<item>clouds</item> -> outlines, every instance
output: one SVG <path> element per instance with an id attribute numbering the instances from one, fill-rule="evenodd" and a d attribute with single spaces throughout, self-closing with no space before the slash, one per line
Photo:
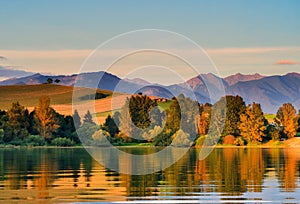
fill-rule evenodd
<path id="1" fill-rule="evenodd" d="M 295 65 L 299 63 L 293 60 L 281 60 L 279 61 L 278 61 L 274 64 L 279 65 Z"/>
<path id="2" fill-rule="evenodd" d="M 220 73 L 225 76 L 239 72 L 244 73 L 256 73 L 256 72 L 267 75 L 282 74 L 289 72 L 298 72 L 300 69 L 300 47 L 295 46 L 293 47 L 234 47 L 212 48 L 205 48 L 206 52 L 216 65 Z M 0 50 L 0 65 L 5 67 L 12 66 L 16 67 L 17 66 L 24 67 L 33 72 L 46 72 L 56 74 L 69 74 L 78 73 L 85 59 L 94 51 L 89 49 L 78 50 Z M 125 52 L 126 54 L 126 50 L 109 50 L 101 53 L 101 58 L 105 58 L 110 62 L 119 54 Z M 188 56 L 194 57 L 198 57 L 198 52 L 188 48 L 185 52 Z M 91 71 L 95 71 L 102 70 L 106 61 L 100 64 L 94 64 Z M 132 63 L 128 57 L 129 62 L 124 64 L 120 65 L 120 69 L 128 69 L 124 65 L 130 66 L 137 61 L 132 59 Z M 7 57 L 9 60 L 9 64 L 4 61 Z M 146 63 L 145 59 L 139 58 L 144 63 Z M 278 66 L 280 65 L 294 65 L 292 66 Z M 200 68 L 205 71 L 205 67 Z M 164 64 L 158 61 L 156 61 L 160 64 Z M 177 47 L 181 50 L 183 48 Z M 181 65 L 177 63 L 176 66 Z"/>

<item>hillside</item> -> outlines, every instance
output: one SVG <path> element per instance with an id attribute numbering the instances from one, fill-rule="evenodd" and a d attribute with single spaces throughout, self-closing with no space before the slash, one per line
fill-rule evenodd
<path id="1" fill-rule="evenodd" d="M 10 107 L 12 102 L 19 101 L 23 105 L 27 107 L 33 107 L 37 105 L 39 97 L 43 95 L 46 95 L 50 97 L 52 105 L 71 105 L 72 101 L 73 87 L 71 86 L 66 86 L 50 84 L 40 84 L 38 85 L 18 85 L 4 86 L 0 86 L 0 99 L 1 97 L 0 105 L 0 109 L 6 109 Z M 95 91 L 93 89 L 85 88 L 78 88 L 79 96 L 86 96 L 90 93 L 92 93 Z M 109 91 L 99 90 L 98 93 L 103 93 L 109 96 L 113 93 Z"/>

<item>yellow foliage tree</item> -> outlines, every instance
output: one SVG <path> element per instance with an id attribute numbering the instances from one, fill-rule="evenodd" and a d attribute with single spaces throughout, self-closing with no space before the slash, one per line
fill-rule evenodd
<path id="1" fill-rule="evenodd" d="M 50 98 L 47 96 L 44 96 L 40 97 L 37 107 L 35 107 L 35 112 L 34 116 L 38 132 L 39 132 L 41 136 L 48 140 L 52 138 L 52 134 L 59 128 L 58 120 L 56 116 L 56 113 L 54 109 L 50 107 Z"/>
<path id="2" fill-rule="evenodd" d="M 283 133 L 289 138 L 291 138 L 295 136 L 297 130 L 298 124 L 298 117 L 296 114 L 296 110 L 292 104 L 290 103 L 286 103 L 282 105 L 277 112 L 276 119 L 276 123 L 282 126 L 283 126 Z"/>
<path id="3" fill-rule="evenodd" d="M 262 141 L 262 137 L 266 135 L 265 134 L 264 132 L 266 129 L 265 119 L 263 113 L 261 109 L 260 104 L 254 103 L 252 105 L 248 105 L 246 109 L 245 113 L 240 116 L 240 122 L 241 122 L 239 126 L 241 136 L 245 138 L 248 142 L 249 143 L 261 142 Z"/>

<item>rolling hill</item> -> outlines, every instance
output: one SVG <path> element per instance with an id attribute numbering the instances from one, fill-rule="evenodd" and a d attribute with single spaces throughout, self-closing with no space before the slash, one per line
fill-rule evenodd
<path id="1" fill-rule="evenodd" d="M 16 102 L 18 101 L 23 105 L 29 108 L 35 107 L 38 103 L 38 99 L 43 95 L 49 96 L 51 100 L 51 104 L 54 106 L 67 105 L 71 107 L 72 101 L 72 96 L 74 87 L 70 86 L 66 86 L 50 84 L 40 84 L 36 85 L 20 85 L 0 86 L 0 99 L 1 97 L 0 105 L 0 109 L 8 109 L 11 105 L 12 102 Z M 78 88 L 78 96 L 83 97 L 95 92 L 95 89 L 85 88 Z M 99 90 L 96 92 L 105 94 L 108 98 L 112 95 L 112 91 Z M 67 111 L 68 113 L 71 111 Z"/>

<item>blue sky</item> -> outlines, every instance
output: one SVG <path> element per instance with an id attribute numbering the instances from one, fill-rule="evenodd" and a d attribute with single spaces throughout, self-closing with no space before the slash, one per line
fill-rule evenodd
<path id="1" fill-rule="evenodd" d="M 259 72 L 263 74 L 279 74 L 299 70 L 300 54 L 300 1 L 294 0 L 281 1 L 277 0 L 221 1 L 124 1 L 73 1 L 69 0 L 63 1 L 15 1 L 1 1 L 0 10 L 0 55 L 7 58 L 6 64 L 35 72 L 76 73 L 87 54 L 101 43 L 116 35 L 133 30 L 150 28 L 170 30 L 187 36 L 203 47 L 215 62 L 222 75 L 228 75 L 236 72 L 249 73 Z M 242 52 L 250 48 L 260 49 L 275 48 L 282 48 L 284 49 L 270 52 L 244 53 L 240 56 L 238 49 L 235 54 L 217 51 L 232 48 L 239 48 Z M 280 60 L 289 60 L 297 63 L 280 66 L 274 66 Z M 67 51 L 82 53 L 64 60 L 60 55 L 68 55 Z M 40 52 L 43 57 L 34 54 Z"/>

